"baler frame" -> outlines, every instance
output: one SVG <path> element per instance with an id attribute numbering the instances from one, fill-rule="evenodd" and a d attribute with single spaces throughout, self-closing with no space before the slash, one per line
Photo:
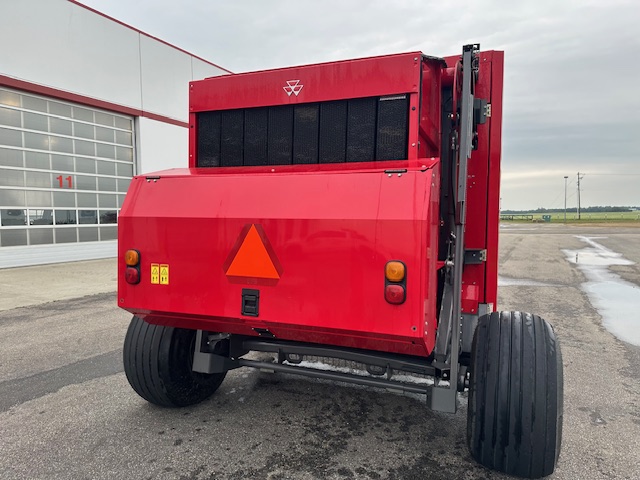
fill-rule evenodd
<path id="1" fill-rule="evenodd" d="M 455 414 L 459 392 L 469 391 L 467 439 L 472 456 L 486 467 L 535 479 L 552 473 L 560 453 L 563 379 L 560 349 L 551 326 L 536 315 L 518 312 L 494 312 L 497 295 L 497 256 L 501 136 L 502 52 L 479 53 L 479 44 L 464 45 L 461 56 L 442 59 L 412 53 L 331 64 L 331 68 L 315 65 L 215 79 L 215 86 L 235 94 L 221 96 L 208 80 L 192 83 L 189 171 L 154 174 L 134 179 L 121 213 L 122 227 L 130 235 L 137 217 L 168 238 L 172 226 L 182 226 L 180 211 L 164 199 L 170 185 L 193 189 L 206 199 L 205 190 L 216 184 L 219 204 L 243 201 L 236 186 L 284 185 L 293 193 L 307 185 L 328 187 L 314 178 L 326 174 L 341 193 L 355 181 L 365 192 L 372 178 L 379 190 L 367 190 L 371 204 L 385 194 L 397 201 L 386 216 L 361 209 L 350 221 L 373 221 L 377 229 L 367 227 L 363 243 L 373 254 L 356 256 L 363 271 L 385 259 L 385 295 L 374 308 L 386 308 L 384 317 L 369 309 L 365 328 L 344 315 L 351 305 L 343 302 L 342 317 L 330 318 L 334 311 L 317 309 L 324 298 L 314 297 L 315 314 L 298 323 L 283 301 L 295 298 L 293 284 L 303 278 L 312 294 L 311 277 L 301 266 L 302 254 L 288 256 L 293 272 L 274 291 L 281 272 L 271 256 L 269 243 L 258 219 L 274 213 L 268 209 L 240 209 L 240 219 L 231 219 L 216 231 L 227 235 L 216 247 L 203 248 L 181 258 L 183 268 L 195 262 L 221 262 L 221 244 L 229 245 L 229 233 L 247 219 L 222 269 L 209 277 L 205 288 L 193 281 L 186 267 L 178 271 L 177 303 L 162 299 L 148 300 L 158 289 L 140 283 L 142 254 L 124 243 L 136 241 L 135 235 L 118 238 L 123 262 L 119 287 L 120 305 L 134 313 L 124 346 L 125 373 L 134 390 L 151 403 L 171 407 L 188 406 L 208 398 L 220 385 L 229 370 L 248 367 L 425 395 L 430 409 Z M 406 100 L 406 156 L 374 146 L 374 153 L 349 163 L 349 144 L 345 139 L 341 164 L 319 162 L 318 144 L 296 157 L 293 132 L 286 164 L 276 163 L 256 142 L 238 143 L 247 118 L 263 117 L 281 106 L 282 93 L 272 87 L 281 81 L 293 107 L 322 109 L 323 102 L 381 101 Z M 270 264 L 271 273 L 260 279 L 230 268 L 250 232 Z M 417 272 L 412 297 L 407 301 L 408 268 L 390 234 L 390 221 L 401 219 L 420 235 L 411 237 L 413 249 L 403 250 Z M 370 375 L 309 367 L 301 363 L 306 356 L 338 359 L 361 364 Z M 328 84 L 305 97 L 299 80 L 282 80 L 303 70 Z M 403 295 L 387 298 L 387 265 L 398 264 L 405 270 L 395 285 Z M 239 315 L 230 301 L 213 306 L 213 287 L 242 296 Z M 209 218 L 225 216 L 198 208 L 187 231 L 197 232 Z M 269 207 L 291 223 L 308 226 L 304 216 L 292 218 L 274 202 Z M 360 85 L 344 84 L 355 71 L 359 76 L 386 73 Z M 225 157 L 222 144 L 225 114 L 233 126 Z M 275 354 L 275 362 L 243 357 L 251 351 Z M 387 179 L 410 176 L 413 190 L 401 191 L 402 186 Z M 143 244 L 151 255 L 163 254 L 163 247 L 153 240 Z M 344 249 L 315 249 L 344 260 Z M 399 381 L 393 375 L 400 372 L 428 378 Z M 388 240 L 383 254 L 375 251 L 379 234 Z M 317 130 L 306 130 L 306 140 L 323 134 L 320 121 Z M 188 244 L 178 236 L 171 236 L 174 250 Z M 160 202 L 165 219 L 149 218 L 157 207 Z M 412 217 L 404 218 L 397 207 L 413 207 Z M 271 299 L 263 316 L 262 295 Z M 497 126 L 491 129 L 483 125 L 490 116 Z M 261 142 L 269 142 L 262 123 Z M 343 115 L 342 126 L 355 125 Z M 369 294 L 377 285 L 373 280 L 367 285 Z M 220 175 L 208 167 L 223 167 Z M 340 218 L 344 219 L 344 204 L 340 204 Z M 433 123 L 434 111 L 442 117 Z M 325 293 L 334 287 L 324 283 Z M 248 144 L 251 155 L 242 150 Z"/>
<path id="2" fill-rule="evenodd" d="M 468 384 L 466 365 L 460 365 L 462 330 L 467 326 L 467 337 L 473 336 L 472 330 L 477 323 L 478 315 L 472 315 L 463 323 L 461 291 L 463 267 L 467 256 L 464 241 L 466 213 L 467 163 L 471 155 L 477 126 L 474 117 L 474 87 L 478 72 L 478 44 L 464 46 L 461 61 L 461 92 L 459 97 L 460 109 L 452 113 L 450 119 L 454 133 L 449 144 L 457 167 L 457 177 L 455 181 L 455 229 L 450 234 L 450 254 L 443 267 L 446 272 L 437 331 L 435 349 L 430 357 L 423 359 L 385 353 L 324 346 L 277 340 L 267 331 L 257 332 L 266 338 L 257 341 L 252 337 L 222 335 L 198 330 L 194 355 L 193 370 L 200 373 L 213 374 L 244 366 L 383 388 L 426 394 L 428 406 L 433 410 L 451 413 L 457 412 L 457 393 L 463 391 Z M 288 355 L 313 356 L 344 359 L 382 368 L 387 378 L 374 378 L 283 364 Z M 391 380 L 394 369 L 434 377 L 432 385 L 408 384 Z M 277 364 L 239 358 L 250 351 L 277 353 Z M 222 342 L 231 342 L 224 355 L 217 353 Z M 389 169 L 388 174 L 403 174 L 404 169 Z M 483 313 L 490 313 L 487 305 L 482 305 Z"/>

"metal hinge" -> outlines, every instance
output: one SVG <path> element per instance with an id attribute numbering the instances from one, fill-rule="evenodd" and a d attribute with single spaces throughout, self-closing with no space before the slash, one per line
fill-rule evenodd
<path id="1" fill-rule="evenodd" d="M 464 260 L 464 264 L 480 264 L 487 261 L 487 249 L 469 249 L 465 251 Z"/>
<path id="2" fill-rule="evenodd" d="M 491 105 L 492 104 L 488 103 L 485 108 L 486 117 L 489 118 L 491 117 Z"/>

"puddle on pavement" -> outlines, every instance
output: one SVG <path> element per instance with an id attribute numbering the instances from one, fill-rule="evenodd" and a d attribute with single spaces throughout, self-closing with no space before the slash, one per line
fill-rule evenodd
<path id="1" fill-rule="evenodd" d="M 596 242 L 595 239 L 607 237 L 592 237 L 576 236 L 589 246 L 578 250 L 563 250 L 569 262 L 577 265 L 588 281 L 581 286 L 588 296 L 591 302 L 603 319 L 603 324 L 609 331 L 622 340 L 640 347 L 640 321 L 637 313 L 640 309 L 640 287 L 624 280 L 618 275 L 610 271 L 609 267 L 613 265 L 633 265 L 632 261 Z"/>

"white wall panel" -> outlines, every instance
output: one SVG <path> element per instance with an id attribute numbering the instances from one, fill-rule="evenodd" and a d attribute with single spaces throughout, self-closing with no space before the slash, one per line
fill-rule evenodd
<path id="1" fill-rule="evenodd" d="M 189 82 L 192 78 L 191 71 L 191 57 L 178 50 L 158 41 L 143 35 L 140 39 L 142 86 L 142 106 L 144 111 L 159 113 L 186 122 L 188 118 L 188 104 Z"/>
<path id="2" fill-rule="evenodd" d="M 15 78 L 139 109 L 141 99 L 140 80 L 139 33 L 104 17 L 65 0 L 3 0 L 0 18 L 0 44 L 4 46 L 0 51 L 0 73 Z"/>
<path id="3" fill-rule="evenodd" d="M 191 56 L 193 77 L 192 80 L 200 80 L 205 78 L 227 74 L 227 72 L 221 69 L 192 56 Z"/>
<path id="4" fill-rule="evenodd" d="M 170 168 L 188 168 L 188 128 L 169 124 L 142 117 L 139 117 L 137 126 L 138 158 L 138 174 L 142 174 Z"/>
<path id="5" fill-rule="evenodd" d="M 58 263 L 116 257 L 117 255 L 117 241 L 105 241 L 99 242 L 64 244 L 56 244 L 39 246 L 17 247 L 4 247 L 0 256 L 0 268 L 5 268 L 34 265 Z"/>
<path id="6" fill-rule="evenodd" d="M 189 54 L 66 0 L 2 0 L 0 19 L 0 44 L 11 47 L 0 49 L 0 74 L 37 84 L 173 118 L 186 122 L 188 118 L 188 81 L 226 73 L 221 69 L 193 57 Z"/>

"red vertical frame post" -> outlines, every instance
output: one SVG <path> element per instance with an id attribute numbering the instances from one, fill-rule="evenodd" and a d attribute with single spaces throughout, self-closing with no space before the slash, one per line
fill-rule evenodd
<path id="1" fill-rule="evenodd" d="M 190 111 L 189 116 L 189 163 L 188 161 L 189 168 L 195 168 L 197 165 L 197 125 L 196 114 Z"/>
<path id="2" fill-rule="evenodd" d="M 489 167 L 487 205 L 487 228 L 486 233 L 487 255 L 485 274 L 485 301 L 493 304 L 495 310 L 497 306 L 498 260 L 499 232 L 500 191 L 501 169 L 501 149 L 503 104 L 504 58 L 504 52 L 493 50 L 490 54 L 491 70 L 491 85 L 489 102 L 491 106 L 491 114 L 489 128 Z M 482 54 L 481 61 L 486 57 Z"/>
<path id="3" fill-rule="evenodd" d="M 491 115 L 487 117 L 486 123 L 478 125 L 478 148 L 472 152 L 467 171 L 467 209 L 465 233 L 465 248 L 470 250 L 487 249 L 487 259 L 484 263 L 466 265 L 463 272 L 462 301 L 462 312 L 476 314 L 478 303 L 492 303 L 496 308 L 497 294 L 498 249 L 501 145 L 502 111 L 503 52 L 491 51 L 482 52 L 478 53 L 479 63 L 479 77 L 475 90 L 475 98 L 486 100 L 491 107 Z M 454 68 L 459 57 L 446 57 L 447 65 Z"/>
<path id="4" fill-rule="evenodd" d="M 411 93 L 409 96 L 409 104 L 408 145 L 408 153 L 407 158 L 410 160 L 414 160 L 418 158 L 418 152 L 419 138 L 418 131 L 419 121 L 418 108 L 419 110 L 420 97 L 418 93 Z"/>
<path id="5" fill-rule="evenodd" d="M 424 58 L 422 65 L 422 82 L 420 106 L 420 123 L 419 127 L 420 139 L 419 157 L 439 157 L 441 145 L 441 94 L 442 86 L 441 82 L 442 72 L 442 68 L 447 65 L 438 59 Z"/>

